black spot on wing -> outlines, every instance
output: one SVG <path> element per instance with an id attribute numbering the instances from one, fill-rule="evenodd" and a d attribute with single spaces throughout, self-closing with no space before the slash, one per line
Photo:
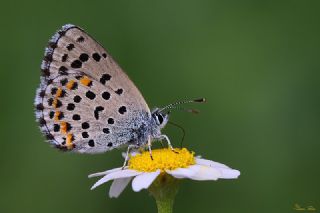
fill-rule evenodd
<path id="1" fill-rule="evenodd" d="M 54 131 L 55 132 L 59 132 L 60 130 L 60 125 L 58 124 L 54 124 L 54 129 L 53 127 Z"/>
<path id="2" fill-rule="evenodd" d="M 69 103 L 67 106 L 67 110 L 72 111 L 75 109 L 75 105 L 73 103 Z"/>
<path id="3" fill-rule="evenodd" d="M 48 68 L 44 68 L 46 69 L 41 69 L 42 73 L 41 72 L 42 76 L 46 76 L 46 77 L 50 76 L 50 72 Z"/>
<path id="4" fill-rule="evenodd" d="M 67 48 L 68 51 L 70 51 L 74 49 L 75 47 L 75 45 L 71 43 L 69 44 L 68 44 L 66 48 Z"/>
<path id="5" fill-rule="evenodd" d="M 65 86 L 67 84 L 68 80 L 69 79 L 65 78 L 60 81 L 60 82 L 62 86 Z"/>
<path id="6" fill-rule="evenodd" d="M 72 117 L 72 119 L 77 121 L 80 120 L 81 120 L 81 118 L 79 114 L 74 114 Z"/>
<path id="7" fill-rule="evenodd" d="M 49 116 L 51 120 L 54 116 L 55 112 L 54 111 L 50 111 Z"/>
<path id="8" fill-rule="evenodd" d="M 46 125 L 46 122 L 44 118 L 42 116 L 40 119 L 39 117 L 39 122 L 40 126 L 42 126 Z"/>
<path id="9" fill-rule="evenodd" d="M 86 92 L 86 97 L 92 100 L 96 97 L 95 93 L 93 93 L 93 92 L 89 90 L 89 91 Z"/>
<path id="10" fill-rule="evenodd" d="M 43 98 L 44 96 L 45 98 L 45 90 L 43 90 L 39 92 L 39 96 Z"/>
<path id="11" fill-rule="evenodd" d="M 44 61 L 48 62 L 52 62 L 53 58 L 51 53 L 48 53 L 46 56 L 45 54 Z"/>
<path id="12" fill-rule="evenodd" d="M 41 103 L 40 103 L 36 105 L 36 109 L 39 110 L 43 110 L 44 108 L 43 104 Z"/>
<path id="13" fill-rule="evenodd" d="M 100 61 L 101 57 L 98 53 L 93 53 L 92 56 L 93 59 L 98 62 Z"/>
<path id="14" fill-rule="evenodd" d="M 82 66 L 82 62 L 79 60 L 75 60 L 71 63 L 71 67 L 74 68 L 81 68 Z"/>
<path id="15" fill-rule="evenodd" d="M 64 118 L 64 116 L 63 112 L 60 112 L 57 118 L 58 120 L 62 120 L 60 119 Z"/>
<path id="16" fill-rule="evenodd" d="M 78 83 L 77 82 L 73 82 L 72 86 L 69 88 L 72 90 L 74 90 L 78 88 Z"/>
<path id="17" fill-rule="evenodd" d="M 72 128 L 71 124 L 67 122 L 66 124 L 66 128 L 67 132 L 71 130 Z"/>
<path id="18" fill-rule="evenodd" d="M 57 99 L 56 102 L 56 103 L 55 107 L 58 108 L 62 106 L 62 102 L 61 101 Z"/>
<path id="19" fill-rule="evenodd" d="M 81 36 L 77 38 L 76 41 L 80 43 L 84 42 L 84 40 L 85 40 L 83 36 Z"/>
<path id="20" fill-rule="evenodd" d="M 121 114 L 125 114 L 123 113 L 127 112 L 127 110 L 125 106 L 121 106 L 118 110 L 118 112 Z"/>
<path id="21" fill-rule="evenodd" d="M 88 129 L 90 126 L 88 122 L 84 122 L 83 124 L 82 122 L 82 128 L 84 129 Z"/>
<path id="22" fill-rule="evenodd" d="M 54 86 L 51 90 L 51 94 L 54 95 L 55 95 L 58 89 L 55 87 Z"/>
<path id="23" fill-rule="evenodd" d="M 74 99 L 73 99 L 75 103 L 81 103 L 79 102 L 83 99 L 78 95 L 74 96 Z"/>
<path id="24" fill-rule="evenodd" d="M 82 132 L 82 137 L 84 138 L 88 138 L 89 136 L 88 132 Z"/>
<path id="25" fill-rule="evenodd" d="M 106 134 L 109 134 L 110 133 L 110 129 L 108 128 L 103 128 L 103 132 Z"/>
<path id="26" fill-rule="evenodd" d="M 89 57 L 89 55 L 85 53 L 83 53 L 79 56 L 79 60 L 83 62 L 84 62 L 88 61 Z"/>
<path id="27" fill-rule="evenodd" d="M 117 89 L 115 92 L 116 94 L 121 95 L 123 93 L 123 89 L 119 88 L 121 89 Z"/>
<path id="28" fill-rule="evenodd" d="M 107 120 L 108 124 L 114 124 L 114 119 L 112 118 L 110 118 Z"/>
<path id="29" fill-rule="evenodd" d="M 61 66 L 59 69 L 59 74 L 63 75 L 67 75 L 68 73 L 67 74 L 68 69 L 64 66 Z"/>
<path id="30" fill-rule="evenodd" d="M 64 54 L 61 59 L 62 62 L 66 62 L 68 58 L 68 54 Z"/>
<path id="31" fill-rule="evenodd" d="M 53 98 L 49 98 L 47 101 L 49 106 L 52 106 L 53 102 Z"/>
<path id="32" fill-rule="evenodd" d="M 99 113 L 104 110 L 104 107 L 100 106 L 97 106 L 94 111 L 94 116 L 97 121 L 99 118 Z"/>
<path id="33" fill-rule="evenodd" d="M 55 49 L 57 46 L 56 42 L 50 41 L 48 45 L 50 47 L 53 49 Z"/>
<path id="34" fill-rule="evenodd" d="M 100 83 L 104 84 L 111 79 L 111 76 L 108 74 L 103 74 L 101 78 L 100 79 Z"/>
<path id="35" fill-rule="evenodd" d="M 102 94 L 102 98 L 106 100 L 109 100 L 110 98 L 110 93 L 106 91 L 107 92 L 103 92 Z"/>
<path id="36" fill-rule="evenodd" d="M 92 139 L 88 141 L 88 145 L 91 147 L 94 147 L 95 146 L 94 139 L 93 141 Z"/>

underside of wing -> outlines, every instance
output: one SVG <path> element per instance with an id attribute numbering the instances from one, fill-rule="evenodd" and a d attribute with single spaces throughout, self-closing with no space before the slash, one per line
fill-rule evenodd
<path id="1" fill-rule="evenodd" d="M 44 59 L 41 66 L 42 74 L 40 87 L 37 91 L 37 95 L 35 100 L 36 108 L 36 115 L 41 127 L 42 132 L 46 135 L 48 140 L 58 148 L 65 150 L 72 150 L 77 152 L 92 153 L 103 152 L 125 144 L 130 135 L 127 122 L 131 122 L 131 125 L 135 125 L 136 116 L 141 116 L 150 117 L 150 111 L 143 97 L 137 88 L 103 47 L 99 44 L 79 27 L 72 25 L 66 25 L 52 37 L 46 50 Z"/>

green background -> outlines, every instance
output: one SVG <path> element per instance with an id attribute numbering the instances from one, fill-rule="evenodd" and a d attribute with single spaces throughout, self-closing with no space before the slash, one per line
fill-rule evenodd
<path id="1" fill-rule="evenodd" d="M 33 109 L 33 101 L 39 82 L 40 65 L 48 39 L 64 24 L 71 23 L 81 26 L 105 46 L 140 89 L 150 106 L 161 106 L 184 98 L 207 97 L 208 103 L 193 106 L 201 110 L 199 115 L 177 112 L 172 114 L 171 120 L 183 126 L 188 131 L 183 145 L 206 158 L 221 162 L 241 171 L 240 179 L 202 182 L 187 180 L 183 181 L 174 207 L 174 212 L 295 212 L 292 207 L 295 203 L 305 206 L 312 205 L 320 212 L 320 170 L 319 166 L 320 106 L 319 70 L 320 64 L 320 11 L 319 1 L 196 1 L 82 1 L 6 1 L 1 3 L 0 15 L 1 33 L 1 81 L 0 85 L 1 93 L 0 204 L 0 212 L 60 212 L 156 212 L 155 203 L 146 191 L 134 193 L 129 186 L 118 199 L 107 198 L 108 183 L 92 191 L 88 190 L 95 180 L 87 178 L 87 174 L 120 166 L 123 161 L 119 150 L 99 155 L 85 155 L 62 153 L 49 147 L 45 142 L 36 124 Z M 176 147 L 180 145 L 181 131 L 168 125 L 165 130 Z"/>

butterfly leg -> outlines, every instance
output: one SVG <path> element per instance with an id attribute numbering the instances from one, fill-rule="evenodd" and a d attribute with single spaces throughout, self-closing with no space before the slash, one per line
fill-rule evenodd
<path id="1" fill-rule="evenodd" d="M 151 137 L 149 136 L 148 140 L 148 144 L 147 144 L 150 156 L 151 160 L 153 160 L 151 147 L 152 143 L 151 145 Z"/>
<path id="2" fill-rule="evenodd" d="M 169 140 L 168 136 L 164 135 L 161 135 L 160 138 L 160 140 L 166 140 L 168 144 L 168 146 L 173 152 L 177 153 L 179 152 L 175 151 L 171 144 L 170 140 Z"/>
<path id="3" fill-rule="evenodd" d="M 124 163 L 122 167 L 122 171 L 124 169 L 127 164 L 127 163 L 129 159 L 129 155 L 130 151 L 134 146 L 135 145 L 129 145 L 127 149 L 127 150 Z"/>

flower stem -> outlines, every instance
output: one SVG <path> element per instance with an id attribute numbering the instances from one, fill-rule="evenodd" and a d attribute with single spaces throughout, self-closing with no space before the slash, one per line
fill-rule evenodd
<path id="1" fill-rule="evenodd" d="M 148 189 L 152 196 L 155 198 L 158 210 L 158 213 L 172 213 L 173 209 L 173 207 L 174 199 L 178 191 L 179 185 L 179 180 L 165 173 L 161 174 L 160 174 L 150 187 Z"/>

